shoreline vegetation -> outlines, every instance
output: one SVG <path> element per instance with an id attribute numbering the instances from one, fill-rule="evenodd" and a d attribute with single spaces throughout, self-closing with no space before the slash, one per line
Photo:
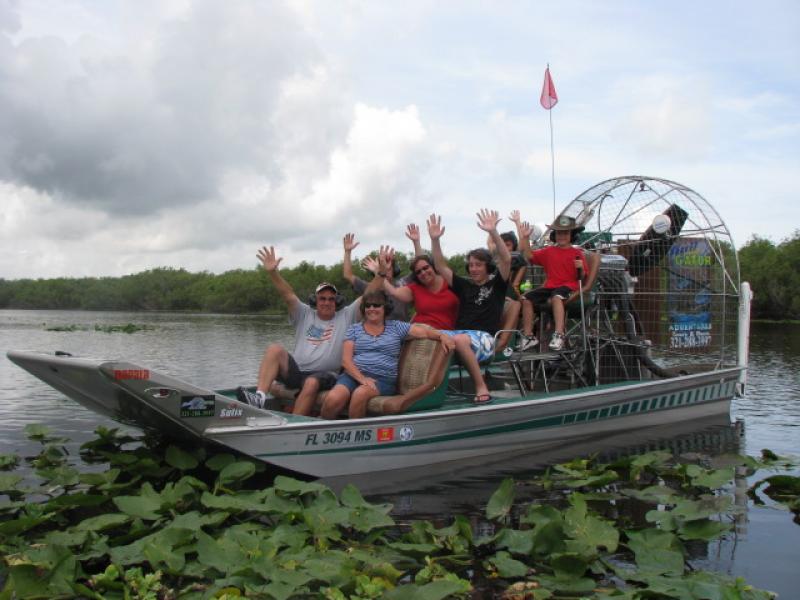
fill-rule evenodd
<path id="1" fill-rule="evenodd" d="M 125 311 L 173 311 L 238 314 L 284 313 L 285 306 L 260 267 L 248 270 L 240 269 L 218 274 L 206 272 L 192 273 L 180 268 L 163 267 L 120 277 L 100 277 L 0 280 L 0 309 L 110 310 Z M 740 273 L 742 281 L 749 281 L 754 291 L 752 320 L 785 322 L 800 321 L 800 229 L 778 245 L 765 238 L 754 236 L 739 251 Z M 294 267 L 281 269 L 281 273 L 303 300 L 321 280 L 333 283 L 347 300 L 352 300 L 356 295 L 343 276 L 341 261 L 329 267 L 303 262 Z M 452 256 L 448 262 L 455 272 L 464 272 L 465 254 Z M 407 265 L 411 255 L 398 254 L 397 259 L 403 274 L 407 273 Z M 354 272 L 364 279 L 369 277 L 360 267 L 360 261 L 354 259 Z"/>
<path id="2" fill-rule="evenodd" d="M 398 600 L 491 597 L 506 600 L 692 598 L 724 598 L 732 600 L 770 600 L 774 594 L 750 586 L 743 578 L 699 568 L 720 538 L 737 539 L 737 526 L 746 516 L 746 500 L 791 512 L 800 525 L 800 478 L 784 473 L 797 465 L 766 450 L 760 458 L 728 454 L 704 461 L 662 450 L 619 457 L 608 463 L 579 458 L 535 472 L 524 480 L 504 479 L 480 513 L 397 522 L 391 515 L 392 505 L 369 503 L 352 484 L 337 493 L 321 484 L 269 473 L 264 464 L 227 453 L 213 453 L 202 447 L 177 445 L 157 436 L 132 437 L 101 426 L 75 457 L 66 448 L 70 442 L 41 425 L 27 425 L 24 433 L 41 447 L 36 457 L 0 454 L 0 598 L 184 599 L 231 598 L 362 600 L 381 598 Z M 746 495 L 735 493 L 749 477 Z"/>

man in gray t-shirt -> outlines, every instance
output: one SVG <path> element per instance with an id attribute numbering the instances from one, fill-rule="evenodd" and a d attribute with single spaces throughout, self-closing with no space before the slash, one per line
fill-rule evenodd
<path id="1" fill-rule="evenodd" d="M 263 247 L 257 255 L 280 296 L 287 304 L 290 321 L 295 328 L 295 347 L 292 354 L 282 344 L 271 344 L 264 353 L 258 374 L 257 391 L 253 393 L 241 387 L 237 391 L 238 399 L 263 408 L 267 393 L 275 380 L 291 388 L 300 390 L 294 404 L 293 414 L 309 415 L 312 411 L 317 393 L 331 388 L 341 367 L 343 342 L 347 328 L 360 318 L 360 297 L 337 312 L 337 289 L 332 283 L 322 282 L 316 288 L 312 302 L 308 304 L 301 302 L 290 285 L 280 274 L 278 268 L 282 258 L 276 258 L 274 247 Z M 380 289 L 385 273 L 379 273 L 370 285 L 373 289 Z"/>

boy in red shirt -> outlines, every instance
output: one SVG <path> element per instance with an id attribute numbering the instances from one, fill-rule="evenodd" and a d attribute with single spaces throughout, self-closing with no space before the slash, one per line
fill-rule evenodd
<path id="1" fill-rule="evenodd" d="M 579 289 L 579 279 L 583 279 L 588 272 L 588 269 L 583 249 L 572 245 L 581 229 L 577 226 L 574 217 L 562 216 L 549 226 L 551 233 L 551 240 L 555 241 L 555 245 L 551 245 L 532 252 L 529 245 L 530 227 L 526 222 L 520 228 L 521 250 L 531 264 L 541 265 L 544 269 L 546 279 L 542 287 L 530 291 L 525 296 L 534 306 L 550 303 L 555 323 L 555 329 L 549 344 L 550 351 L 559 351 L 563 349 L 565 328 L 565 302 L 571 294 Z"/>

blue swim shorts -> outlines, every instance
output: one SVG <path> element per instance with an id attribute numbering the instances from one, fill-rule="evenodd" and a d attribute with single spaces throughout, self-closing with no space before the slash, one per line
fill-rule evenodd
<path id="1" fill-rule="evenodd" d="M 476 356 L 478 362 L 483 362 L 491 359 L 494 355 L 494 337 L 487 332 L 479 330 L 442 330 L 442 332 L 452 337 L 461 334 L 469 335 L 471 347 Z"/>

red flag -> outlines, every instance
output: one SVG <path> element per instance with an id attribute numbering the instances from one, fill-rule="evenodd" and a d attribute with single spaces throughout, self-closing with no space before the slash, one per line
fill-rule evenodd
<path id="1" fill-rule="evenodd" d="M 543 86 L 540 99 L 540 102 L 543 108 L 549 110 L 557 104 L 558 98 L 548 67 L 545 72 Z"/>

